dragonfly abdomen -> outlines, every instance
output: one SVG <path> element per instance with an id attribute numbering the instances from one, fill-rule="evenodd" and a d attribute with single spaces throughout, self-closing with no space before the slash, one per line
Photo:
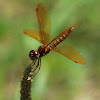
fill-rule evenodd
<path id="1" fill-rule="evenodd" d="M 52 44 L 50 46 L 51 49 L 55 48 L 56 46 L 64 40 L 69 36 L 69 33 L 65 32 L 67 33 L 65 33 L 61 36 Z"/>

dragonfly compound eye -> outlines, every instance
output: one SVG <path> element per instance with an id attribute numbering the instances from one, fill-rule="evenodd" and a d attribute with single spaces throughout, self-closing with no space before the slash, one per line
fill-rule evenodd
<path id="1" fill-rule="evenodd" d="M 29 52 L 29 56 L 31 60 L 35 60 L 36 59 L 38 54 L 37 53 L 36 51 L 32 50 Z"/>

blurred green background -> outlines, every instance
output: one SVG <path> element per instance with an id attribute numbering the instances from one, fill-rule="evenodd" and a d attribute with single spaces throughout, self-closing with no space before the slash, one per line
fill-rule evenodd
<path id="1" fill-rule="evenodd" d="M 39 2 L 43 3 L 47 9 L 50 15 L 51 19 L 51 35 L 55 37 L 55 36 L 71 26 L 78 23 L 71 35 L 61 44 L 66 44 L 76 49 L 82 54 L 86 61 L 86 65 L 81 65 L 75 63 L 63 56 L 53 51 L 53 52 L 42 58 L 41 68 L 40 73 L 34 78 L 32 86 L 32 100 L 100 100 L 100 31 L 99 33 L 100 25 L 100 0 L 0 0 L 0 100 L 20 100 L 20 85 L 21 77 L 26 66 L 28 66 L 32 61 L 28 58 L 29 51 L 33 49 L 36 50 L 41 44 L 37 41 L 23 34 L 23 29 L 38 29 L 38 24 L 35 10 L 36 6 Z"/>

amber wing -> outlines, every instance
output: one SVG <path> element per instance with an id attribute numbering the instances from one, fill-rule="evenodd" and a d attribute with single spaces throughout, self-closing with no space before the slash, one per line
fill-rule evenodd
<path id="1" fill-rule="evenodd" d="M 23 30 L 24 34 L 25 34 L 35 39 L 40 42 L 41 42 L 39 31 L 34 30 L 30 29 L 25 29 Z"/>
<path id="2" fill-rule="evenodd" d="M 66 45 L 62 45 L 57 47 L 53 50 L 68 58 L 74 62 L 80 64 L 86 64 L 85 59 L 83 57 L 78 51 L 71 47 Z"/>
<path id="3" fill-rule="evenodd" d="M 50 17 L 46 9 L 42 3 L 39 3 L 36 8 L 37 17 L 38 21 L 39 31 L 34 30 L 30 29 L 24 29 L 23 32 L 27 35 L 35 39 L 43 44 L 45 44 L 49 43 L 52 38 L 50 35 L 51 29 L 51 24 Z"/>
<path id="4" fill-rule="evenodd" d="M 39 3 L 36 8 L 36 12 L 38 21 L 39 30 L 41 42 L 44 44 L 46 44 L 50 42 L 49 36 L 51 32 L 51 22 L 50 17 L 48 13 L 48 12 L 42 3 Z M 44 35 L 47 34 L 49 35 Z"/>

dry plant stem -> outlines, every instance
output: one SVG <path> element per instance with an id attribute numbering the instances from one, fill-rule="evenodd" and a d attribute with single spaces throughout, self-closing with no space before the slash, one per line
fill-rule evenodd
<path id="1" fill-rule="evenodd" d="M 36 59 L 34 60 L 33 61 L 30 65 L 26 67 L 22 78 L 21 84 L 21 88 L 20 92 L 21 96 L 20 99 L 23 100 L 31 100 L 31 91 L 32 81 L 33 77 L 37 74 L 40 69 L 40 66 L 39 66 L 41 61 L 41 59 L 36 60 L 38 59 Z M 38 66 L 39 68 L 39 69 L 37 72 Z"/>
<path id="2" fill-rule="evenodd" d="M 29 67 L 25 67 L 27 68 L 25 69 L 23 77 L 22 76 L 21 87 L 20 93 L 21 95 L 20 100 L 31 100 L 31 92 L 32 78 L 32 74 L 30 74 L 32 71 L 32 67 L 31 66 L 27 66 Z"/>

